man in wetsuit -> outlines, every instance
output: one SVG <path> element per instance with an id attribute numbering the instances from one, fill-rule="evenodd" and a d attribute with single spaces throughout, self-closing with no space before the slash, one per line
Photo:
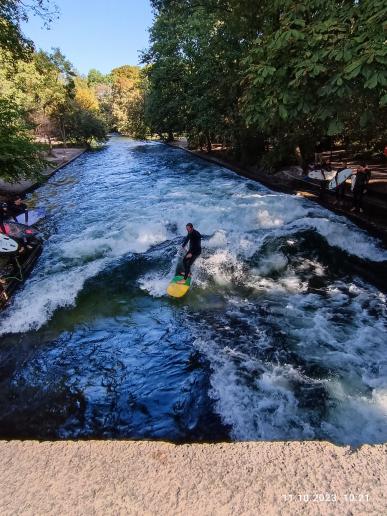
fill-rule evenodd
<path id="1" fill-rule="evenodd" d="M 362 202 L 363 200 L 363 196 L 366 191 L 365 187 L 368 183 L 371 177 L 371 172 L 363 161 L 356 171 L 356 176 L 355 183 L 353 191 L 353 206 L 350 211 L 360 211 L 360 213 L 363 213 L 363 206 Z"/>
<path id="2" fill-rule="evenodd" d="M 28 223 L 28 209 L 27 205 L 23 203 L 22 198 L 18 195 L 15 199 L 7 202 L 8 210 L 10 216 L 14 218 L 15 222 L 17 222 L 17 221 L 16 217 L 19 215 L 24 214 L 25 223 Z"/>
<path id="3" fill-rule="evenodd" d="M 323 147 L 322 143 L 319 141 L 318 141 L 315 146 L 315 164 L 320 164 L 322 159 Z"/>
<path id="4" fill-rule="evenodd" d="M 336 190 L 335 192 L 336 196 L 336 200 L 334 204 L 338 204 L 339 206 L 343 205 L 344 201 L 345 195 L 346 182 L 345 181 L 339 185 L 336 186 Z M 341 167 L 337 169 L 337 171 L 335 177 L 336 183 L 337 185 L 338 174 L 342 171 L 347 169 L 348 168 L 348 164 L 346 160 L 344 160 Z"/>
<path id="5" fill-rule="evenodd" d="M 191 276 L 190 271 L 192 265 L 196 259 L 201 253 L 201 234 L 196 230 L 194 228 L 192 223 L 188 223 L 186 226 L 187 234 L 182 244 L 182 248 L 186 248 L 185 247 L 189 241 L 189 250 L 185 255 L 183 260 L 184 270 L 184 278 L 177 283 L 186 283 L 187 278 Z"/>

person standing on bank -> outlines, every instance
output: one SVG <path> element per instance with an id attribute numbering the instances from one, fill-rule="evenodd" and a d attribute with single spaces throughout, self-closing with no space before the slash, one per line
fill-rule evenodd
<path id="1" fill-rule="evenodd" d="M 365 192 L 365 188 L 370 179 L 371 175 L 371 171 L 369 170 L 367 165 L 363 162 L 357 170 L 353 192 L 353 206 L 350 211 L 358 211 L 363 214 L 363 196 Z"/>
<path id="2" fill-rule="evenodd" d="M 189 241 L 189 248 L 183 259 L 184 271 L 180 274 L 185 276 L 184 278 L 176 283 L 186 283 L 187 278 L 191 276 L 190 270 L 192 265 L 197 258 L 201 253 L 201 234 L 196 230 L 194 228 L 192 223 L 187 223 L 186 227 L 187 235 L 184 239 L 182 246 L 183 250 Z"/>
<path id="3" fill-rule="evenodd" d="M 346 183 L 345 180 L 343 183 L 339 184 L 336 188 L 336 200 L 334 204 L 339 204 L 337 205 L 342 206 L 344 203 Z M 341 167 L 337 169 L 336 176 L 335 174 L 336 185 L 337 183 L 338 176 L 340 172 L 347 169 L 348 167 L 348 161 L 344 160 Z"/>
<path id="4" fill-rule="evenodd" d="M 322 160 L 323 152 L 323 146 L 321 142 L 319 141 L 317 142 L 316 143 L 314 152 L 315 158 L 315 164 L 321 164 Z"/>

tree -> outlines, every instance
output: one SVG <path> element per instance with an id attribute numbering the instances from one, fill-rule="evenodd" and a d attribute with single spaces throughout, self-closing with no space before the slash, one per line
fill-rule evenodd
<path id="1" fill-rule="evenodd" d="M 99 112 L 99 104 L 97 96 L 95 94 L 94 89 L 89 87 L 88 82 L 84 79 L 78 76 L 75 80 L 75 98 L 79 106 L 80 107 L 88 111 Z"/>
<path id="2" fill-rule="evenodd" d="M 112 98 L 111 96 L 112 109 L 113 125 L 116 130 L 122 132 L 128 132 L 128 126 L 129 122 L 128 113 L 128 104 L 132 102 L 138 93 L 140 84 L 140 67 L 126 65 L 121 67 L 113 69 L 111 73 L 112 87 Z"/>
<path id="3" fill-rule="evenodd" d="M 147 86 L 147 80 L 141 68 L 137 66 L 124 65 L 118 68 L 113 69 L 110 75 L 111 85 L 110 107 L 111 117 L 111 125 L 113 129 L 133 137 L 144 138 L 147 134 L 147 129 L 144 117 L 144 99 Z"/>
<path id="4" fill-rule="evenodd" d="M 30 129 L 26 124 L 24 114 L 20 108 L 14 103 L 5 99 L 0 99 L 0 174 L 3 179 L 13 182 L 22 179 L 34 177 L 39 177 L 39 174 L 45 165 L 45 161 L 40 156 L 40 147 L 33 142 L 29 130 Z"/>
<path id="5" fill-rule="evenodd" d="M 102 74 L 99 70 L 95 69 L 91 69 L 88 74 L 87 77 L 87 82 L 89 87 L 94 87 L 98 85 L 105 84 L 111 84 L 111 78 L 110 74 L 106 75 Z"/>
<path id="6" fill-rule="evenodd" d="M 72 66 L 57 48 L 50 54 L 42 51 L 33 53 L 29 61 L 19 60 L 11 64 L 5 55 L 6 51 L 0 51 L 0 84 L 2 97 L 10 99 L 20 107 L 27 117 L 28 121 L 35 125 L 36 132 L 39 136 L 47 139 L 50 145 L 52 138 L 58 134 L 57 128 L 53 122 L 53 113 L 58 111 L 60 107 L 66 104 L 67 99 L 74 96 L 75 87 Z"/>
<path id="7" fill-rule="evenodd" d="M 355 138 L 376 148 L 386 138 L 387 72 L 387 50 L 385 43 L 387 8 L 383 0 L 313 0 L 309 2 L 238 0 L 151 0 L 156 16 L 150 34 L 150 47 L 143 57 L 148 66 L 149 89 L 146 99 L 145 113 L 152 129 L 159 133 L 185 132 L 193 144 L 202 146 L 205 139 L 209 150 L 213 138 L 231 145 L 237 158 L 244 160 L 262 152 L 264 140 L 268 140 L 275 149 L 271 156 L 285 157 L 296 148 L 306 155 L 312 149 L 316 140 L 325 137 Z"/>
<path id="8" fill-rule="evenodd" d="M 166 13 L 159 13 L 150 32 L 151 47 L 143 56 L 143 62 L 147 64 L 147 74 L 149 85 L 145 106 L 145 115 L 152 132 L 162 135 L 166 133 L 169 140 L 173 139 L 173 132 L 182 132 L 185 128 L 185 114 L 183 108 L 185 96 L 185 66 L 180 54 L 179 44 L 183 28 L 181 18 L 176 16 L 170 16 Z"/>
<path id="9" fill-rule="evenodd" d="M 358 137 L 377 140 L 386 135 L 386 118 L 387 56 L 382 25 L 387 13 L 386 4 L 379 0 L 365 0 L 361 2 L 346 2 L 313 0 L 304 5 L 291 2 L 267 5 L 268 21 L 265 28 L 255 41 L 245 61 L 246 68 L 244 86 L 243 110 L 248 124 L 264 129 L 281 141 L 293 140 L 295 146 L 304 141 L 310 147 L 314 140 L 324 135 L 333 136 L 357 132 Z"/>
<path id="10" fill-rule="evenodd" d="M 257 14 L 257 8 L 254 3 L 214 0 L 209 2 L 165 0 L 151 2 L 157 13 L 151 32 L 150 49 L 143 56 L 144 62 L 149 64 L 148 74 L 150 86 L 146 106 L 146 115 L 152 128 L 159 133 L 186 132 L 191 146 L 205 146 L 210 150 L 213 139 L 231 145 L 240 158 L 245 159 L 245 155 L 251 147 L 244 145 L 244 135 L 249 140 L 259 137 L 252 130 L 248 130 L 239 110 L 239 99 L 241 95 L 241 61 L 245 56 L 251 40 L 256 31 L 253 27 Z"/>
<path id="11" fill-rule="evenodd" d="M 43 20 L 47 27 L 58 14 L 58 8 L 47 0 L 31 0 L 28 4 L 19 0 L 0 0 L 0 48 L 9 52 L 8 56 L 12 60 L 17 60 L 21 59 L 25 60 L 29 58 L 34 48 L 33 42 L 24 36 L 21 30 L 20 24 L 27 21 L 31 15 L 38 16 Z"/>
<path id="12" fill-rule="evenodd" d="M 81 77 L 75 77 L 72 88 L 66 97 L 64 102 L 59 104 L 53 113 L 53 117 L 59 130 L 62 140 L 66 145 L 68 141 L 78 144 L 90 146 L 94 142 L 104 142 L 107 138 L 107 126 L 99 108 L 99 103 L 93 88 L 89 87 L 87 81 Z"/>
<path id="13" fill-rule="evenodd" d="M 60 113 L 59 118 L 63 132 L 61 137 L 74 143 L 89 146 L 94 142 L 104 142 L 107 138 L 107 129 L 105 124 L 98 112 L 86 109 L 79 104 L 76 99 L 69 101 L 64 111 Z"/>

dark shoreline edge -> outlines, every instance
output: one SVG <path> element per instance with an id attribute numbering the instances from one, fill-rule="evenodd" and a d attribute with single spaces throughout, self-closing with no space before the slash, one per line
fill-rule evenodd
<path id="1" fill-rule="evenodd" d="M 300 195 L 339 215 L 344 216 L 360 228 L 367 231 L 371 235 L 381 240 L 384 246 L 387 248 L 387 229 L 374 222 L 368 221 L 355 215 L 336 208 L 329 203 L 322 201 L 315 194 L 310 196 L 284 182 L 279 181 L 277 176 L 275 181 L 269 179 L 270 176 L 264 176 L 261 174 L 255 174 L 240 166 L 214 156 L 206 155 L 199 151 L 194 151 L 183 146 L 178 143 L 162 142 L 169 147 L 182 150 L 205 161 L 219 165 L 232 171 L 242 177 L 258 182 L 271 189 L 278 192 L 296 195 Z"/>
<path id="2" fill-rule="evenodd" d="M 3 289 L 0 295 L 0 313 L 7 306 L 9 305 L 15 292 L 23 285 L 35 266 L 35 265 L 43 250 L 44 245 L 44 241 L 40 240 L 37 246 L 28 256 L 26 262 L 22 264 L 23 274 L 23 279 L 21 283 L 19 280 L 12 279 L 8 284 L 3 285 Z M 34 183 L 23 190 L 17 192 L 18 195 L 25 195 L 32 192 L 46 183 L 58 170 L 62 169 L 85 153 L 88 149 L 81 149 L 78 153 L 65 162 L 59 165 L 44 175 L 44 180 L 40 182 Z M 6 198 L 10 198 L 15 194 L 10 191 L 0 191 L 0 196 Z"/>

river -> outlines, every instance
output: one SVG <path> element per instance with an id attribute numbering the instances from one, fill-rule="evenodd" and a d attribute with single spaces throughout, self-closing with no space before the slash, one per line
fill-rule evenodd
<path id="1" fill-rule="evenodd" d="M 29 279 L 0 317 L 0 436 L 8 438 L 153 438 L 177 442 L 231 440 L 325 439 L 342 444 L 380 443 L 387 440 L 387 320 L 385 286 L 387 252 L 378 241 L 345 219 L 303 198 L 272 191 L 223 168 L 162 144 L 138 142 L 114 136 L 102 150 L 86 152 L 31 195 L 34 205 L 46 207 L 48 215 L 40 226 L 46 240 L 42 255 Z M 177 264 L 177 250 L 189 221 L 203 234 L 203 253 L 194 266 L 193 290 L 178 302 L 164 293 Z"/>

